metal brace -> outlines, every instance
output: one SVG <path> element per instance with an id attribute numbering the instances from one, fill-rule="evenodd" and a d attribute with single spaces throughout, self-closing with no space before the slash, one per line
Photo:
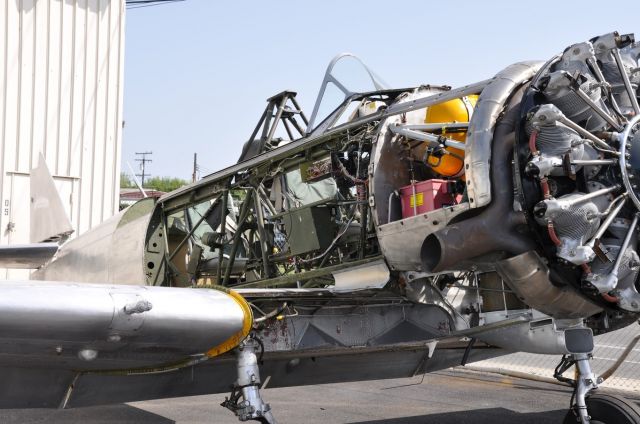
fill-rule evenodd
<path id="1" fill-rule="evenodd" d="M 260 394 L 259 389 L 261 382 L 258 364 L 258 357 L 256 353 L 262 348 L 261 343 L 256 339 L 250 336 L 240 344 L 236 351 L 237 359 L 238 380 L 233 387 L 231 395 L 220 405 L 230 410 L 238 417 L 241 422 L 252 420 L 258 421 L 267 424 L 278 424 L 272 415 L 270 405 L 264 402 Z"/>
<path id="2" fill-rule="evenodd" d="M 584 424 L 591 424 L 591 418 L 588 413 L 586 402 L 586 397 L 591 391 L 596 389 L 603 380 L 595 375 L 592 370 L 590 364 L 591 355 L 586 353 L 576 353 L 563 358 L 561 362 L 556 369 L 554 376 L 558 380 L 569 384 L 574 387 L 574 394 L 575 402 L 571 407 L 576 416 L 577 422 Z M 561 374 L 573 365 L 575 365 L 577 373 L 576 380 L 563 377 Z"/>

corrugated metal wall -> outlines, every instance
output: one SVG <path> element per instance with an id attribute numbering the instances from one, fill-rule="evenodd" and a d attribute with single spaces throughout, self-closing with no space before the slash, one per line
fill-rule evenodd
<path id="1" fill-rule="evenodd" d="M 77 234 L 84 232 L 117 212 L 120 167 L 124 38 L 124 0 L 3 0 L 0 6 L 0 50 L 4 59 L 0 66 L 0 179 L 2 210 L 0 217 L 0 244 L 23 243 L 29 241 L 29 171 L 36 165 L 40 152 L 44 155 L 58 187 Z"/>

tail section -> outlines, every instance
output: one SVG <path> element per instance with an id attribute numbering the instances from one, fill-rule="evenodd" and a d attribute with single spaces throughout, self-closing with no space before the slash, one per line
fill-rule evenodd
<path id="1" fill-rule="evenodd" d="M 46 164 L 44 157 L 40 155 L 38 166 L 31 171 L 30 184 L 31 199 L 30 218 L 30 242 L 35 243 L 57 241 L 65 241 L 74 231 L 70 221 L 65 211 L 63 204 L 52 177 Z"/>

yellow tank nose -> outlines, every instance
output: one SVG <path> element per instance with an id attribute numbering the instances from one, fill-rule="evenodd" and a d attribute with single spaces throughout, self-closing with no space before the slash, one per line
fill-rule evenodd
<path id="1" fill-rule="evenodd" d="M 437 104 L 427 108 L 424 123 L 464 123 L 469 122 L 478 98 L 477 94 Z M 464 150 L 447 147 L 446 150 L 453 154 L 440 157 L 428 155 L 427 162 L 435 172 L 441 175 L 450 177 L 459 175 L 463 169 L 464 164 L 463 160 L 464 156 Z M 445 128 L 441 134 L 447 137 L 459 141 L 464 142 L 466 138 L 466 131 L 460 131 L 447 133 Z"/>

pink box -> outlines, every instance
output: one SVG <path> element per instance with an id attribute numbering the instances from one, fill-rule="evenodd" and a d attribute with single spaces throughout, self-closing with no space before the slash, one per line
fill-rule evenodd
<path id="1" fill-rule="evenodd" d="M 438 179 L 425 180 L 427 181 L 418 182 L 400 189 L 400 194 L 402 210 L 402 217 L 407 218 L 415 215 L 423 214 L 436 209 L 457 204 L 462 200 L 462 195 L 453 193 L 449 189 L 449 185 L 454 182 Z M 417 213 L 414 213 L 414 200 L 416 205 L 415 209 Z"/>

